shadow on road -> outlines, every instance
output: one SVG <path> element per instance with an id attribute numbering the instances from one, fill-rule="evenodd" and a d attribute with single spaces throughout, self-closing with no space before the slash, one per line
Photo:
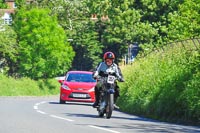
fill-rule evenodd
<path id="1" fill-rule="evenodd" d="M 117 128 L 125 130 L 128 132 L 130 132 L 133 130 L 137 132 L 141 132 L 144 133 L 148 132 L 157 133 L 163 132 L 170 133 L 200 133 L 200 128 L 191 126 L 185 126 L 176 124 L 172 124 L 164 122 L 162 122 L 146 118 L 134 116 L 127 116 L 123 117 L 119 116 L 112 116 L 111 119 L 107 119 L 104 117 L 100 117 L 96 114 L 97 115 L 91 114 L 82 114 L 74 113 L 76 114 L 70 113 L 66 113 L 67 116 L 78 117 L 87 118 L 104 119 L 109 122 L 113 123 L 117 123 L 118 126 L 112 127 L 114 126 L 104 125 L 103 126 L 100 124 L 96 125 L 92 124 L 94 126 L 105 128 L 110 128 L 110 129 L 114 128 L 117 129 Z M 121 123 L 120 120 L 123 120 L 121 119 L 126 120 Z"/>
<path id="2" fill-rule="evenodd" d="M 66 102 L 65 104 L 61 104 L 58 102 L 49 102 L 49 104 L 54 104 L 67 105 L 76 105 L 80 106 L 78 105 L 87 106 L 92 106 L 93 103 L 79 102 Z"/>
<path id="3" fill-rule="evenodd" d="M 95 126 L 105 128 L 113 129 L 111 128 L 118 129 L 122 129 L 128 132 L 132 132 L 133 130 L 137 132 L 160 132 L 173 133 L 177 132 L 182 133 L 200 133 L 200 127 L 186 126 L 164 122 L 160 122 L 160 121 L 142 117 L 132 115 L 122 112 L 119 110 L 115 110 L 115 112 L 112 116 L 111 119 L 107 119 L 104 117 L 99 117 L 97 113 L 97 112 L 92 114 L 92 113 L 87 112 L 79 113 L 75 112 L 71 113 L 63 113 L 68 117 L 73 117 L 90 119 L 94 119 L 98 121 L 98 119 L 100 120 L 105 119 L 105 121 L 109 121 L 109 122 L 117 124 L 117 126 L 111 125 L 103 125 L 99 124 Z M 92 107 L 92 103 L 72 102 L 66 102 L 65 104 L 61 104 L 58 102 L 49 102 L 49 104 L 71 105 L 80 106 L 87 106 L 92 108 L 90 109 L 95 109 Z M 96 124 L 94 123 L 90 124 L 93 125 Z"/>
<path id="4" fill-rule="evenodd" d="M 81 117 L 84 118 L 82 117 L 87 118 L 97 118 L 99 117 L 95 114 L 76 114 L 78 113 L 74 114 L 70 113 L 66 113 L 67 116 L 77 117 Z"/>

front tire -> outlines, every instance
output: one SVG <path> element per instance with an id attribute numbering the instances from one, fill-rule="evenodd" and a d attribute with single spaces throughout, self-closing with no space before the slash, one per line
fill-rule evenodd
<path id="1" fill-rule="evenodd" d="M 112 111 L 114 110 L 114 95 L 113 94 L 109 94 L 108 97 L 108 103 L 106 109 L 106 118 L 109 119 L 110 119 L 112 115 Z"/>
<path id="2" fill-rule="evenodd" d="M 61 104 L 65 104 L 65 101 L 60 98 L 59 103 Z"/>

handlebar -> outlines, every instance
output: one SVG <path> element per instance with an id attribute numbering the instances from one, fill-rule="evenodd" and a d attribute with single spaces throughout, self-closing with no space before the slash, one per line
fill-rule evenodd
<path id="1" fill-rule="evenodd" d="M 107 73 L 100 71 L 99 75 L 103 77 L 108 77 L 108 75 L 116 76 L 116 73 Z"/>

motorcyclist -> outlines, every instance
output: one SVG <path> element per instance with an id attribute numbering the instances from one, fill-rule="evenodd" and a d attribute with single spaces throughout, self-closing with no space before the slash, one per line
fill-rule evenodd
<path id="1" fill-rule="evenodd" d="M 114 56 L 113 52 L 106 52 L 103 57 L 104 61 L 100 63 L 99 64 L 96 68 L 94 72 L 93 73 L 93 78 L 96 79 L 97 79 L 97 85 L 95 87 L 95 99 L 96 99 L 93 105 L 93 107 L 97 107 L 99 103 L 100 90 L 103 82 L 101 82 L 101 77 L 105 76 L 102 74 L 105 73 L 107 69 L 110 69 L 111 68 L 115 73 L 118 80 L 118 81 L 123 82 L 124 82 L 123 76 L 120 69 L 117 64 L 114 63 L 115 55 Z M 116 103 L 117 99 L 119 96 L 119 87 L 116 82 L 115 88 L 114 99 L 114 103 Z M 120 108 L 115 104 L 114 104 L 115 108 Z"/>

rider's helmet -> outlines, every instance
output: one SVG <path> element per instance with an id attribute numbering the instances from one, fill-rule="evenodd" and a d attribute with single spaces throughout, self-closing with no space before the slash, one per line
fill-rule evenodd
<path id="1" fill-rule="evenodd" d="M 110 52 L 107 52 L 105 53 L 103 58 L 105 59 L 103 60 L 110 59 L 114 60 L 115 58 L 115 57 L 114 53 Z"/>

